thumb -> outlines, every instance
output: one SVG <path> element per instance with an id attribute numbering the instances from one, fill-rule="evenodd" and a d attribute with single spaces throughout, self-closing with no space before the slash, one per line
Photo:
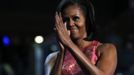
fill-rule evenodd
<path id="1" fill-rule="evenodd" d="M 60 41 L 59 44 L 62 50 L 64 50 L 64 47 L 62 43 Z"/>

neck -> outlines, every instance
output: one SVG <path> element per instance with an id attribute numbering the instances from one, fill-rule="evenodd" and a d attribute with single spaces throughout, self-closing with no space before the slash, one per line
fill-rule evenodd
<path id="1" fill-rule="evenodd" d="M 80 39 L 73 42 L 81 49 L 82 48 L 84 48 L 92 42 L 84 40 L 82 39 Z"/>

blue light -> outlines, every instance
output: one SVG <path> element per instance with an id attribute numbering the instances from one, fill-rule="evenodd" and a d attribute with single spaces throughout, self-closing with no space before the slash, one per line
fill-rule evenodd
<path id="1" fill-rule="evenodd" d="M 2 43 L 3 41 L 4 46 L 9 46 L 10 44 L 10 40 L 8 36 L 3 36 Z"/>

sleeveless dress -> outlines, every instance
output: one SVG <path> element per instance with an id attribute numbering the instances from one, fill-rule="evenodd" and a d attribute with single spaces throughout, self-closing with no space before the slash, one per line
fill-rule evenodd
<path id="1" fill-rule="evenodd" d="M 75 59 L 68 50 L 67 50 L 65 54 L 64 61 L 63 59 L 62 71 L 62 75 L 84 75 L 83 71 L 81 69 Z M 91 45 L 90 45 L 83 49 L 81 49 L 84 54 L 89 58 L 90 61 L 91 59 L 91 63 L 95 65 L 97 61 L 98 57 L 97 58 L 96 52 L 97 46 L 99 42 L 97 41 L 92 41 Z"/>

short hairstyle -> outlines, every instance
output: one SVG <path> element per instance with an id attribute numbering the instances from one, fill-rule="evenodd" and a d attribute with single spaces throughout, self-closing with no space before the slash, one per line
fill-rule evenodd
<path id="1" fill-rule="evenodd" d="M 86 24 L 87 38 L 90 39 L 91 39 L 93 34 L 94 34 L 96 29 L 95 20 L 95 16 L 93 4 L 92 5 L 91 1 L 87 0 L 61 0 L 60 4 L 58 6 L 56 11 L 59 12 L 63 12 L 64 9 L 71 5 L 75 5 L 76 3 L 79 7 L 80 5 L 80 7 L 84 13 L 86 18 Z"/>

